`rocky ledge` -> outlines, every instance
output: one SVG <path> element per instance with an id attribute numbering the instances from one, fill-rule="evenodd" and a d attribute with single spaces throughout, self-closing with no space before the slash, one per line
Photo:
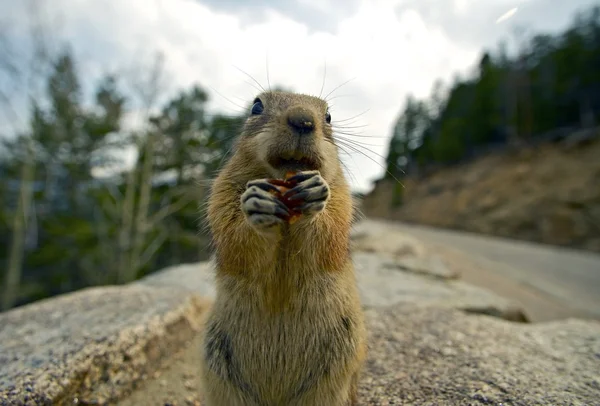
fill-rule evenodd
<path id="1" fill-rule="evenodd" d="M 549 406 L 598 405 L 600 398 L 600 323 L 571 320 L 534 324 L 513 323 L 488 316 L 470 315 L 452 309 L 396 305 L 367 311 L 370 335 L 370 354 L 360 389 L 361 405 L 444 405 L 448 406 L 481 405 L 525 406 L 530 405 Z"/>
<path id="2" fill-rule="evenodd" d="M 133 285 L 118 287 L 106 287 L 87 289 L 36 303 L 0 314 L 0 405 L 44 405 L 105 404 L 118 400 L 132 390 L 135 384 L 157 369 L 198 332 L 200 317 L 208 303 L 196 295 L 182 295 L 178 289 Z"/>
<path id="3" fill-rule="evenodd" d="M 460 281 L 460 272 L 448 269 L 443 258 L 431 253 L 421 244 L 398 231 L 387 230 L 385 235 L 365 222 L 359 224 L 354 235 L 356 268 L 370 333 L 370 353 L 361 384 L 361 405 L 413 405 L 593 405 L 600 396 L 600 323 L 593 321 L 567 320 L 544 323 L 527 323 L 526 314 L 517 304 L 485 290 Z M 19 405 L 113 404 L 139 391 L 141 386 L 152 385 L 155 372 L 187 361 L 172 355 L 182 350 L 193 351 L 202 316 L 214 295 L 211 262 L 170 268 L 127 286 L 94 288 L 35 303 L 0 314 L 0 405 Z M 184 403 L 187 398 L 174 393 L 174 399 Z M 166 400 L 157 398 L 155 405 L 163 405 Z"/>

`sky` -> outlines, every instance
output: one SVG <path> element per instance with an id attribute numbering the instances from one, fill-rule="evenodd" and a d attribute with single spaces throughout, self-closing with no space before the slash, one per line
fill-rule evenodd
<path id="1" fill-rule="evenodd" d="M 408 93 L 422 99 L 429 95 L 436 80 L 449 84 L 456 75 L 467 75 L 472 71 L 484 48 L 495 50 L 499 41 L 506 40 L 510 46 L 515 43 L 515 29 L 520 27 L 531 33 L 560 31 L 569 24 L 575 11 L 598 1 L 584 0 L 352 0 L 64 0 L 40 0 L 34 8 L 52 28 L 54 37 L 69 41 L 79 63 L 79 69 L 88 89 L 93 89 L 93 82 L 105 73 L 112 71 L 126 72 L 131 84 L 141 77 L 135 67 L 150 66 L 157 51 L 163 54 L 164 75 L 161 84 L 161 101 L 194 84 L 199 84 L 209 92 L 211 111 L 237 115 L 252 101 L 260 86 L 248 77 L 253 77 L 262 87 L 281 86 L 302 93 L 328 95 L 333 121 L 351 127 L 352 135 L 339 135 L 354 142 L 356 151 L 341 152 L 353 190 L 367 192 L 372 186 L 372 181 L 384 175 L 384 159 L 394 123 L 402 109 Z M 0 0 L 0 31 L 8 32 L 16 45 L 16 53 L 27 49 L 28 0 Z M 26 117 L 26 96 L 15 90 L 11 97 L 18 117 Z M 133 107 L 128 123 L 132 126 L 139 122 L 139 108 Z M 6 134 L 12 121 L 4 116 L 0 125 Z M 10 79 L 0 77 L 0 86 L 11 87 Z"/>

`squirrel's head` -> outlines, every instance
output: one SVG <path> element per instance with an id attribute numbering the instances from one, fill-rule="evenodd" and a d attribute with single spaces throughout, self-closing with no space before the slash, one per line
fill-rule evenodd
<path id="1" fill-rule="evenodd" d="M 237 149 L 253 155 L 251 158 L 272 176 L 282 178 L 287 171 L 319 170 L 324 178 L 335 176 L 339 167 L 338 150 L 333 139 L 330 114 L 327 103 L 318 97 L 281 91 L 271 91 L 259 94 L 254 100 L 243 130 L 238 142 Z"/>

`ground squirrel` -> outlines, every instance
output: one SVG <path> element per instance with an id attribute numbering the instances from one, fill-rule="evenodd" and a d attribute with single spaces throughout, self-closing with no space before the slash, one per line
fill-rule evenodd
<path id="1" fill-rule="evenodd" d="M 207 318 L 203 335 L 202 392 L 206 406 L 234 406 L 238 405 L 287 406 L 300 405 L 337 406 L 356 405 L 359 372 L 366 356 L 366 334 L 361 305 L 349 248 L 353 209 L 351 194 L 342 169 L 333 135 L 327 102 L 317 97 L 286 92 L 267 91 L 255 99 L 231 157 L 213 183 L 207 209 L 208 224 L 212 235 L 215 256 L 217 297 Z M 284 179 L 289 172 L 296 173 L 288 181 L 289 191 L 275 187 L 272 179 Z M 298 221 L 290 222 L 290 214 L 300 214 Z M 289 202 L 296 202 L 294 210 L 290 210 Z"/>

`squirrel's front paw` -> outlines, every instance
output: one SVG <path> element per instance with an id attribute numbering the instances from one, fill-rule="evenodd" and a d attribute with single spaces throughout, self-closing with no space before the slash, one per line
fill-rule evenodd
<path id="1" fill-rule="evenodd" d="M 267 181 L 267 179 L 261 179 L 248 182 L 246 186 L 246 190 L 241 196 L 241 208 L 246 218 L 252 226 L 261 231 L 265 231 L 271 229 L 276 225 L 283 224 L 290 215 L 289 209 L 277 198 L 278 189 Z"/>
<path id="2" fill-rule="evenodd" d="M 296 186 L 284 193 L 283 197 L 288 201 L 298 202 L 299 204 L 293 209 L 305 215 L 315 214 L 322 211 L 325 207 L 330 195 L 329 187 L 324 178 L 320 175 L 319 171 L 309 171 L 301 172 L 286 180 L 289 182 L 295 182 Z"/>

